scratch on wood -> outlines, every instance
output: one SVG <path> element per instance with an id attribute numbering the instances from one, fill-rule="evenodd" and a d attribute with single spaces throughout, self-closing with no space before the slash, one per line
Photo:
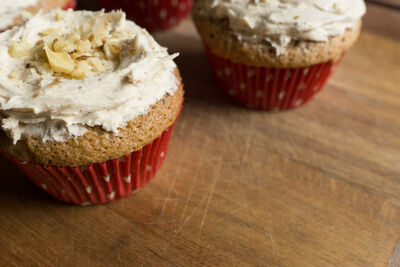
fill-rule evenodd
<path id="1" fill-rule="evenodd" d="M 201 234 L 208 211 L 209 207 L 213 194 L 214 194 L 216 185 L 220 177 L 219 173 L 221 166 L 222 162 L 221 158 L 218 162 L 218 164 L 215 169 L 215 172 L 213 180 L 208 193 L 208 196 L 205 209 L 204 210 L 203 216 L 201 221 L 199 230 L 199 234 Z"/>
<path id="2" fill-rule="evenodd" d="M 184 201 L 180 198 L 168 197 L 155 197 L 156 200 L 161 200 L 175 202 L 182 202 Z"/>
<path id="3" fill-rule="evenodd" d="M 248 209 L 250 205 L 248 204 L 244 206 L 242 206 L 237 203 L 234 204 L 238 206 L 238 208 L 232 212 L 229 213 L 232 217 L 240 213 L 244 210 L 248 210 Z M 220 223 L 224 221 L 225 219 L 224 217 L 220 217 L 220 218 L 214 221 L 214 223 Z M 215 205 L 216 207 L 216 209 L 218 209 L 219 205 Z M 219 202 L 222 203 L 222 201 Z"/>
<path id="4" fill-rule="evenodd" d="M 336 193 L 336 180 L 332 179 L 330 181 L 330 187 L 331 193 L 334 193 L 332 194 Z"/>
<path id="5" fill-rule="evenodd" d="M 251 132 L 247 135 L 246 135 L 247 137 L 245 141 L 245 150 L 243 154 L 242 161 L 242 162 L 246 162 L 247 160 L 249 150 L 250 152 L 251 142 L 253 138 L 254 133 L 252 132 Z"/>
<path id="6" fill-rule="evenodd" d="M 169 186 L 167 196 L 164 200 L 163 206 L 161 210 L 160 215 L 158 217 L 157 224 L 159 223 L 164 214 L 168 201 L 169 202 L 171 191 L 172 193 L 172 188 L 173 188 L 175 184 L 176 178 L 173 178 L 173 179 Z"/>
<path id="7" fill-rule="evenodd" d="M 400 241 L 399 239 L 392 254 L 387 265 L 387 267 L 396 267 L 400 266 Z"/>
<path id="8" fill-rule="evenodd" d="M 265 221 L 264 224 L 264 230 L 267 235 L 268 235 L 270 242 L 271 240 L 272 254 L 275 261 L 277 260 L 278 249 L 277 251 L 277 243 L 274 237 L 273 230 L 273 229 L 269 220 L 268 218 L 268 225 Z"/>
<path id="9" fill-rule="evenodd" d="M 193 179 L 188 195 L 187 195 L 184 207 L 182 211 L 181 222 L 185 219 L 184 218 L 188 205 L 190 199 L 194 188 L 195 183 L 197 182 L 198 174 L 203 162 L 204 156 L 209 138 L 210 137 L 206 136 L 200 153 L 200 158 L 197 164 L 195 171 L 193 175 Z"/>
<path id="10" fill-rule="evenodd" d="M 121 256 L 120 252 L 120 248 L 118 244 L 117 246 L 117 250 L 118 262 L 118 266 L 122 266 Z"/>
<path id="11" fill-rule="evenodd" d="M 205 195 L 204 196 L 196 207 L 197 208 L 193 209 L 192 214 L 191 212 L 187 218 L 181 223 L 178 229 L 175 233 L 171 239 L 172 240 L 174 240 L 178 235 L 181 231 L 185 224 L 193 217 L 195 213 L 199 210 L 206 198 Z M 169 246 L 167 244 L 167 247 L 165 249 Z M 169 243 L 171 243 L 170 241 Z"/>
<path id="12" fill-rule="evenodd" d="M 236 264 L 236 262 L 234 257 L 234 253 L 233 244 L 232 240 L 228 240 L 230 241 L 230 245 L 231 253 L 229 253 L 229 257 L 231 261 L 231 262 L 233 265 L 234 267 Z"/>
<path id="13" fill-rule="evenodd" d="M 77 262 L 77 256 L 78 254 L 76 249 L 75 248 L 75 225 L 76 225 L 75 221 L 75 217 L 74 212 L 75 214 L 75 209 L 71 209 L 72 226 L 71 233 L 71 240 L 73 251 L 74 262 Z"/>
<path id="14" fill-rule="evenodd" d="M 173 181 L 169 183 L 169 186 L 167 196 L 164 200 L 163 206 L 160 214 L 158 217 L 157 224 L 159 223 L 161 219 L 164 214 L 167 204 L 171 198 L 170 197 L 171 193 L 174 189 L 175 184 L 176 180 L 176 177 L 178 177 L 181 169 L 182 167 L 182 159 L 184 158 L 183 156 L 180 158 L 179 162 L 176 167 L 176 173 L 177 175 L 171 180 Z M 185 145 L 183 148 L 182 156 L 185 155 L 185 151 L 187 146 Z"/>

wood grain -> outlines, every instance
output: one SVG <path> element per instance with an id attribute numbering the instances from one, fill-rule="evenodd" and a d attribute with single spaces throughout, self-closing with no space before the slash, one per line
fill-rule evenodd
<path id="1" fill-rule="evenodd" d="M 367 3 L 379 5 L 383 6 L 387 8 L 395 9 L 399 9 L 400 11 L 400 1 L 398 0 L 366 0 Z"/>
<path id="2" fill-rule="evenodd" d="M 187 101 L 171 142 L 169 154 L 156 179 L 143 189 L 128 198 L 106 205 L 81 208 L 64 205 L 52 200 L 37 189 L 13 166 L 0 158 L 0 167 L 3 172 L 0 178 L 0 266 L 130 266 L 143 265 L 166 266 L 170 265 L 187 266 L 213 265 L 234 266 L 379 266 L 398 264 L 400 229 L 400 75 L 400 42 L 390 36 L 398 27 L 377 35 L 373 29 L 367 27 L 353 49 L 349 52 L 324 90 L 310 103 L 300 109 L 279 113 L 258 112 L 231 105 L 213 83 L 202 46 L 190 20 L 186 20 L 177 28 L 155 36 L 159 42 L 181 53 L 177 61 L 185 81 Z"/>
<path id="3" fill-rule="evenodd" d="M 387 7 L 381 5 L 373 4 L 369 4 L 367 7 L 367 13 L 363 22 L 363 26 L 366 31 L 372 32 L 378 35 L 383 37 L 388 38 L 399 41 L 400 39 L 400 9 L 387 8 Z M 400 8 L 400 1 L 398 1 L 399 7 Z"/>

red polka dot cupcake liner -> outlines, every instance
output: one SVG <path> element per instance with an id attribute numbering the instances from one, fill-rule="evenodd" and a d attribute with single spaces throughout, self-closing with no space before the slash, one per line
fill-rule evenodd
<path id="1" fill-rule="evenodd" d="M 5 154 L 5 156 L 18 166 L 23 173 L 41 189 L 56 199 L 66 203 L 84 206 L 88 205 L 108 203 L 121 198 L 128 196 L 134 191 L 146 185 L 154 176 L 157 171 L 161 166 L 166 156 L 170 139 L 175 123 L 164 131 L 161 136 L 145 146 L 140 150 L 120 158 L 88 166 L 68 167 L 46 166 L 42 164 L 38 164 L 20 161 Z"/>
<path id="2" fill-rule="evenodd" d="M 68 10 L 66 9 L 70 9 L 70 8 L 75 10 L 76 8 L 76 0 L 72 0 L 70 1 L 69 1 L 65 7 L 62 9 Z"/>
<path id="3" fill-rule="evenodd" d="M 260 110 L 285 110 L 298 107 L 310 101 L 323 87 L 332 73 L 333 69 L 340 61 L 323 63 L 301 68 L 275 68 L 251 66 L 235 62 L 219 56 L 214 53 L 206 45 L 206 51 L 213 74 L 216 81 L 219 86 L 234 102 L 247 107 Z"/>
<path id="4" fill-rule="evenodd" d="M 193 0 L 99 0 L 100 7 L 108 10 L 121 9 L 125 11 L 128 18 L 132 20 L 137 24 L 145 28 L 149 31 L 165 30 L 176 25 L 191 12 Z"/>

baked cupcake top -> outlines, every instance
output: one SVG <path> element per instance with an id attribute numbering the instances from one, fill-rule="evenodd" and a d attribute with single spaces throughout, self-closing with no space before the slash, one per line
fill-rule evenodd
<path id="1" fill-rule="evenodd" d="M 355 29 L 359 23 L 360 18 L 365 14 L 366 10 L 365 4 L 363 0 L 204 0 L 197 3 L 198 8 L 197 12 L 215 19 L 229 19 L 229 29 L 241 40 L 258 42 L 262 40 L 268 41 L 275 49 L 277 55 L 285 52 L 285 48 L 293 41 L 327 41 L 329 37 L 341 35 L 348 29 Z"/>
<path id="2" fill-rule="evenodd" d="M 4 29 L 8 27 L 14 23 L 14 19 L 21 14 L 26 7 L 37 5 L 39 0 L 3 0 L 1 1 L 0 12 L 0 29 Z"/>
<path id="3" fill-rule="evenodd" d="M 22 25 L 0 34 L 0 111 L 1 129 L 16 143 L 23 135 L 41 137 L 43 141 L 63 141 L 69 138 L 83 135 L 89 127 L 99 126 L 108 131 L 118 134 L 118 128 L 125 126 L 127 122 L 140 115 L 146 114 L 151 106 L 167 94 L 171 94 L 179 88 L 175 72 L 176 66 L 172 59 L 178 55 L 169 55 L 166 49 L 157 44 L 153 38 L 146 31 L 125 18 L 125 14 L 120 11 L 108 13 L 101 12 L 52 10 L 46 13 L 39 13 Z"/>

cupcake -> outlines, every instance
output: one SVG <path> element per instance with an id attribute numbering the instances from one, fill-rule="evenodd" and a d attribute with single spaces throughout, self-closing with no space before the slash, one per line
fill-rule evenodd
<path id="1" fill-rule="evenodd" d="M 172 27 L 176 25 L 190 13 L 193 4 L 193 0 L 116 0 L 99 0 L 99 4 L 101 8 L 105 8 L 107 10 L 121 9 L 125 11 L 128 18 L 133 20 L 134 22 L 150 31 L 164 30 Z"/>
<path id="2" fill-rule="evenodd" d="M 284 110 L 300 106 L 309 101 L 324 86 L 334 67 L 359 36 L 362 17 L 367 9 L 363 0 L 241 0 L 197 0 L 194 7 L 193 16 L 197 28 L 203 40 L 213 73 L 218 84 L 229 97 L 239 104 L 257 109 L 268 110 Z"/>
<path id="3" fill-rule="evenodd" d="M 36 13 L 40 10 L 48 10 L 58 8 L 68 9 L 69 8 L 75 8 L 76 0 L 51 0 L 53 1 L 45 0 L 3 0 L 0 7 L 0 32 L 12 27 L 20 24 L 29 16 Z"/>
<path id="4" fill-rule="evenodd" d="M 82 205 L 106 203 L 124 197 L 149 182 L 160 167 L 166 155 L 172 130 L 180 112 L 183 100 L 183 87 L 178 69 L 173 60 L 177 55 L 169 55 L 166 49 L 157 44 L 148 32 L 125 18 L 125 13 L 119 11 L 110 13 L 82 11 L 70 11 L 54 10 L 44 13 L 40 12 L 23 24 L 0 34 L 0 121 L 0 151 L 18 166 L 35 184 L 55 198 L 64 202 Z"/>

